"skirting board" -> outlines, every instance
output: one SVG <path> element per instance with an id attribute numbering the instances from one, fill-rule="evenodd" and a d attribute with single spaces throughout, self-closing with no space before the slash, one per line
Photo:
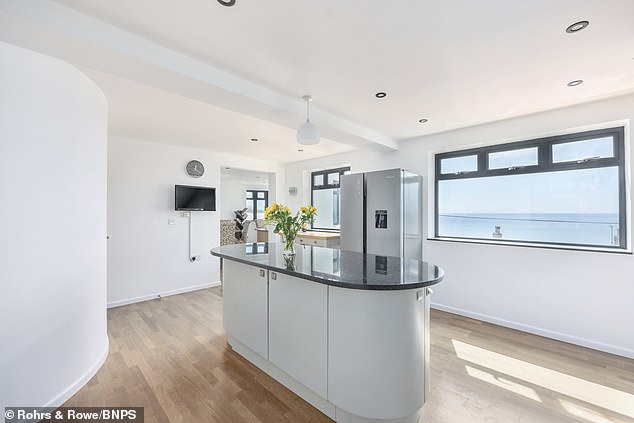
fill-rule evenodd
<path id="1" fill-rule="evenodd" d="M 557 340 L 601 351 L 629 358 L 634 358 L 634 350 L 632 350 L 609 344 L 602 343 L 542 328 L 532 326 L 517 322 L 507 320 L 458 308 L 435 303 L 431 302 L 432 308 L 447 312 L 506 327 L 538 335 Z"/>
<path id="2" fill-rule="evenodd" d="M 165 297 L 173 295 L 205 289 L 222 285 L 220 280 L 214 282 L 181 288 L 173 290 L 154 293 L 122 300 L 118 300 L 112 301 L 107 303 L 107 308 L 112 308 L 135 303 L 156 299 L 160 297 Z"/>
<path id="3" fill-rule="evenodd" d="M 62 405 L 90 381 L 90 380 L 97 372 L 105 362 L 109 353 L 109 339 L 106 333 L 104 333 L 105 341 L 103 351 L 94 364 L 82 375 L 73 383 L 60 393 L 46 403 L 41 407 L 58 407 Z"/>

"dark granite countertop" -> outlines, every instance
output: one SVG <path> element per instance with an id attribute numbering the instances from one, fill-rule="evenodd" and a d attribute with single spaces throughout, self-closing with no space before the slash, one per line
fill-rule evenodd
<path id="1" fill-rule="evenodd" d="M 437 266 L 423 261 L 387 256 L 380 256 L 330 248 L 296 245 L 297 251 L 293 261 L 289 262 L 283 255 L 283 244 L 273 243 L 251 243 L 222 246 L 213 249 L 209 252 L 215 256 L 317 282 L 329 285 L 354 289 L 379 290 L 400 290 L 413 289 L 433 285 L 441 281 L 444 276 L 443 270 Z"/>

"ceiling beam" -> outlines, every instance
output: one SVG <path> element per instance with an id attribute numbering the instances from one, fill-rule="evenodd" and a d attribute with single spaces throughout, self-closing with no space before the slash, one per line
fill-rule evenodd
<path id="1" fill-rule="evenodd" d="M 317 93 L 303 93 L 293 98 L 234 75 L 203 62 L 49 0 L 21 0 L 0 3 L 0 38 L 5 41 L 63 59 L 71 63 L 88 67 L 173 93 L 195 99 L 253 117 L 291 128 L 298 128 L 305 119 L 306 107 L 300 95 Z M 397 141 L 357 123 L 346 120 L 320 109 L 318 97 L 311 105 L 311 120 L 318 125 L 323 137 L 355 147 L 381 152 L 399 149 Z"/>

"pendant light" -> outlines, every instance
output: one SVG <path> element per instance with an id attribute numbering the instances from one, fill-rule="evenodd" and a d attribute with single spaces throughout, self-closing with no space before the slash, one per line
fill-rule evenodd
<path id="1" fill-rule="evenodd" d="M 312 100 L 311 96 L 306 95 L 302 97 L 307 102 L 307 120 L 300 127 L 297 132 L 297 140 L 299 144 L 304 145 L 311 145 L 318 144 L 320 140 L 320 135 L 319 130 L 316 125 L 310 122 L 310 109 L 309 105 Z"/>

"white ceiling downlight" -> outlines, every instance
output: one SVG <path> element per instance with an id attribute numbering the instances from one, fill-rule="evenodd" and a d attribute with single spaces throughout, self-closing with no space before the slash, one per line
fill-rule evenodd
<path id="1" fill-rule="evenodd" d="M 231 7 L 235 5 L 236 0 L 217 0 L 219 4 L 220 4 L 224 6 Z"/>
<path id="2" fill-rule="evenodd" d="M 375 94 L 375 98 L 376 97 L 380 99 L 384 98 L 388 95 L 384 92 L 378 92 Z"/>
<path id="3" fill-rule="evenodd" d="M 249 140 L 253 143 L 255 143 L 259 141 L 260 140 L 256 138 L 252 138 Z"/>
<path id="4" fill-rule="evenodd" d="M 310 102 L 312 99 L 310 95 L 306 95 L 302 97 L 306 101 L 307 107 L 307 117 L 306 121 L 300 127 L 297 132 L 297 140 L 299 144 L 304 145 L 311 145 L 318 144 L 320 140 L 320 134 L 319 130 L 316 125 L 310 122 Z"/>
<path id="5" fill-rule="evenodd" d="M 574 87 L 582 84 L 583 82 L 583 80 L 574 80 L 567 83 L 568 88 L 569 87 Z"/>
<path id="6" fill-rule="evenodd" d="M 589 21 L 584 20 L 572 24 L 566 28 L 566 32 L 569 33 L 574 33 L 582 30 L 588 26 L 589 25 Z"/>
<path id="7" fill-rule="evenodd" d="M 428 121 L 428 119 L 424 118 L 420 118 L 418 122 L 422 124 L 427 123 Z"/>

